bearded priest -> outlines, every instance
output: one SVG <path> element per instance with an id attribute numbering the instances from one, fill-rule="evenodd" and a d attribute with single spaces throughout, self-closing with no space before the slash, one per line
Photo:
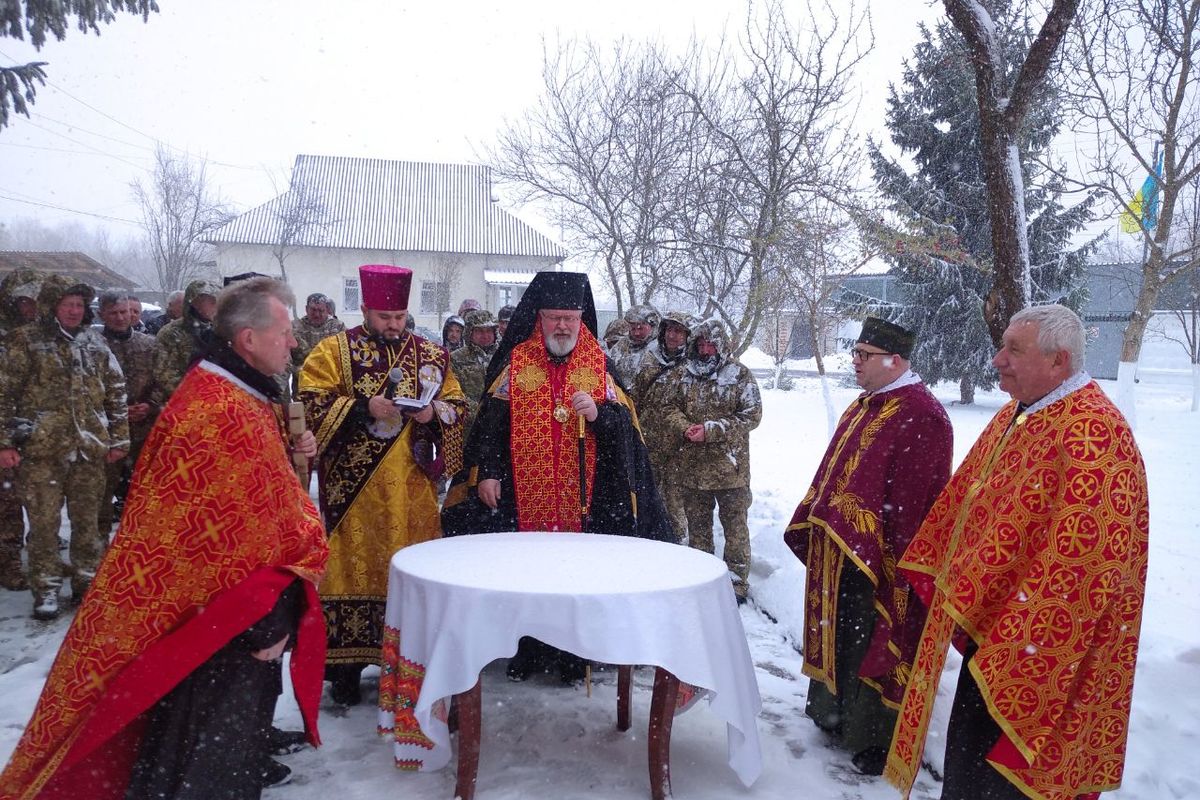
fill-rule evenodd
<path id="1" fill-rule="evenodd" d="M 360 674 L 366 665 L 380 663 L 390 558 L 400 548 L 439 537 L 438 480 L 460 462 L 465 400 L 444 348 L 406 330 L 412 271 L 391 265 L 367 265 L 359 268 L 364 324 L 322 339 L 312 350 L 299 373 L 299 393 L 310 429 L 315 432 L 319 451 L 317 468 L 321 506 L 330 540 L 330 566 L 320 589 L 328 627 L 327 677 L 332 683 L 332 699 L 342 705 L 361 702 Z"/>
<path id="2" fill-rule="evenodd" d="M 485 376 L 485 394 L 465 449 L 463 470 L 456 475 L 445 500 L 442 522 L 447 535 L 505 531 L 594 532 L 674 541 L 671 526 L 655 484 L 633 406 L 596 338 L 596 314 L 590 286 L 585 273 L 539 272 L 523 296 Z M 524 639 L 517 657 L 509 663 L 509 677 L 520 680 L 557 656 L 540 653 L 534 640 Z M 560 661 L 561 678 L 568 683 L 582 677 L 582 662 L 567 656 Z"/>

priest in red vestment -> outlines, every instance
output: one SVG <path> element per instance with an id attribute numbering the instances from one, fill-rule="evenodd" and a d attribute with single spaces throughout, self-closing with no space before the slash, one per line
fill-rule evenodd
<path id="1" fill-rule="evenodd" d="M 447 535 L 501 531 L 583 531 L 674 540 L 669 519 L 653 481 L 648 455 L 637 424 L 636 413 L 596 337 L 595 307 L 586 274 L 565 272 L 539 272 L 526 291 L 486 372 L 484 397 L 464 452 L 464 468 L 454 479 L 443 507 L 442 522 Z M 510 663 L 510 677 L 521 680 L 545 660 L 530 640 L 522 640 L 521 651 Z M 582 676 L 582 662 L 570 656 L 560 660 L 561 675 L 567 683 Z"/>
<path id="2" fill-rule="evenodd" d="M 1148 502 L 1145 468 L 1128 423 L 1083 368 L 1085 336 L 1079 316 L 1061 306 L 1038 306 L 1014 314 L 994 361 L 1002 388 L 1014 398 L 994 416 L 943 491 L 898 566 L 929 609 L 884 775 L 908 795 L 919 768 L 933 703 L 950 642 L 964 653 L 947 736 L 942 800 L 1072 800 L 1119 787 L 1123 768 L 1147 570 Z"/>
<path id="3" fill-rule="evenodd" d="M 214 327 L 220 342 L 185 377 L 149 435 L 135 471 L 120 529 L 62 644 L 32 718 L 0 781 L 0 796 L 6 800 L 41 798 L 140 799 L 149 797 L 242 800 L 260 797 L 266 733 L 279 684 L 273 661 L 291 646 L 291 677 L 310 741 L 318 744 L 316 721 L 324 656 L 324 626 L 315 587 L 324 570 L 328 550 L 317 512 L 292 470 L 281 416 L 272 399 L 278 390 L 269 376 L 285 369 L 291 348 L 290 289 L 273 279 L 255 279 L 225 290 L 219 300 Z M 294 443 L 301 452 L 316 452 L 310 435 Z"/>
<path id="4" fill-rule="evenodd" d="M 803 670 L 810 679 L 805 713 L 852 755 L 854 766 L 863 774 L 881 774 L 926 611 L 903 575 L 897 574 L 896 564 L 951 474 L 953 429 L 942 406 L 912 369 L 908 360 L 916 341 L 913 333 L 884 319 L 867 317 L 852 353 L 857 383 L 865 390 L 843 414 L 811 485 L 785 533 L 785 540 L 806 568 Z"/>

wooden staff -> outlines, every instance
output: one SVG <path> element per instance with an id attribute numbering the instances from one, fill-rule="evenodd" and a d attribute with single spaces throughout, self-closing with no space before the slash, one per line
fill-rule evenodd
<path id="1" fill-rule="evenodd" d="M 586 464 L 586 422 L 582 414 L 577 415 L 578 427 L 579 482 L 581 509 L 581 531 L 586 531 L 588 518 L 588 506 Z"/>
<path id="2" fill-rule="evenodd" d="M 294 441 L 306 431 L 306 423 L 303 403 L 299 401 L 293 401 L 288 403 L 286 407 L 287 427 L 290 440 Z M 309 488 L 309 466 L 307 456 L 293 449 L 291 456 L 294 469 L 302 488 L 307 492 Z"/>

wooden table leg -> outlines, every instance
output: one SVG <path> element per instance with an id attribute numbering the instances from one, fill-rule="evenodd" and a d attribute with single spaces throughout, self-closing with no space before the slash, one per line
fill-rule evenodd
<path id="1" fill-rule="evenodd" d="M 648 740 L 651 793 L 652 800 L 663 800 L 671 794 L 670 775 L 670 740 L 679 683 L 675 676 L 661 667 L 656 667 L 655 677 L 650 712 Z"/>
<path id="2" fill-rule="evenodd" d="M 481 684 L 478 680 L 472 689 L 455 696 L 454 703 L 458 710 L 458 757 L 457 780 L 455 792 L 457 800 L 473 800 L 476 785 L 480 752 L 481 718 Z"/>
<path id="3" fill-rule="evenodd" d="M 630 712 L 631 699 L 630 695 L 632 666 L 622 664 L 618 669 L 617 694 L 617 729 L 622 732 L 626 731 L 631 727 Z"/>

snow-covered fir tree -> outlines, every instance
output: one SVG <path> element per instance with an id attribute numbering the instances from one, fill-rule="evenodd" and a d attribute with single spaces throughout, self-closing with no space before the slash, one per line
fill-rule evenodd
<path id="1" fill-rule="evenodd" d="M 892 141 L 912 163 L 887 156 L 874 141 L 869 148 L 876 185 L 888 204 L 891 217 L 866 224 L 868 235 L 875 237 L 901 286 L 901 300 L 883 304 L 860 298 L 865 309 L 919 332 L 913 367 L 930 383 L 945 380 L 959 382 L 962 403 L 973 402 L 975 388 L 992 388 L 997 377 L 990 363 L 993 347 L 983 315 L 983 302 L 992 283 L 991 237 L 982 159 L 974 73 L 965 41 L 948 21 L 931 30 L 922 25 L 922 39 L 905 65 L 902 88 L 890 87 L 886 122 Z M 1062 202 L 1062 185 L 1036 163 L 1049 156 L 1049 146 L 1059 130 L 1061 118 L 1055 86 L 1048 86 L 1031 108 L 1020 142 L 1030 247 L 1033 302 L 1060 302 L 1077 309 L 1084 300 L 1082 270 L 1095 242 L 1072 248 L 1072 238 L 1090 219 L 1091 198 L 1069 207 Z M 1022 3 L 1015 8 L 1002 0 L 991 4 L 1010 70 L 1016 68 L 1031 36 Z"/>

